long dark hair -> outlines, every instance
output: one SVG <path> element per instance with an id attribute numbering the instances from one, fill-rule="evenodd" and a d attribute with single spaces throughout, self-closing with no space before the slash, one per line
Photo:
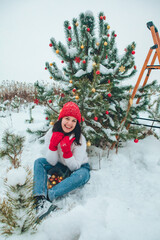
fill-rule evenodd
<path id="1" fill-rule="evenodd" d="M 65 133 L 64 132 L 61 125 L 62 119 L 61 119 L 57 121 L 54 125 L 52 129 L 52 132 L 61 132 L 63 133 L 67 136 L 67 135 L 69 136 L 73 133 L 75 134 L 75 138 L 74 142 L 78 145 L 81 145 L 80 141 L 81 131 L 81 127 L 78 121 L 77 122 L 75 127 L 71 132 L 67 133 Z"/>

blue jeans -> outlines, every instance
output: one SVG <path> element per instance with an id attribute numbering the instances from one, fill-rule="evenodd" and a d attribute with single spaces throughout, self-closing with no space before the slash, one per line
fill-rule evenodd
<path id="1" fill-rule="evenodd" d="M 34 196 L 37 196 L 42 195 L 49 198 L 50 202 L 57 198 L 62 196 L 79 187 L 80 187 L 86 183 L 87 183 L 90 177 L 90 168 L 88 163 L 82 165 L 79 169 L 72 172 L 70 176 L 66 178 L 62 181 L 50 189 L 47 189 L 47 183 L 48 175 L 47 177 L 48 172 L 52 169 L 54 172 L 54 168 L 60 168 L 63 172 L 63 168 L 67 167 L 60 163 L 58 163 L 54 166 L 53 167 L 50 163 L 49 164 L 45 158 L 38 158 L 34 163 L 34 179 L 33 192 Z"/>

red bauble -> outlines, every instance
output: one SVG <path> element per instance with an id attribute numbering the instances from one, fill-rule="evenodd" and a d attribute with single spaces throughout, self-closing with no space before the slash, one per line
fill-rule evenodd
<path id="1" fill-rule="evenodd" d="M 137 142 L 140 140 L 136 139 L 134 141 L 135 143 L 139 143 Z"/>
<path id="2" fill-rule="evenodd" d="M 90 28 L 87 28 L 87 31 L 90 32 Z"/>
<path id="3" fill-rule="evenodd" d="M 83 60 L 83 64 L 87 63 L 86 62 L 86 60 Z"/>
<path id="4" fill-rule="evenodd" d="M 46 117 L 46 121 L 47 120 L 50 118 Z"/>
<path id="5" fill-rule="evenodd" d="M 109 113 L 109 111 L 106 111 L 107 116 Z"/>
<path id="6" fill-rule="evenodd" d="M 61 97 L 64 97 L 66 95 L 63 93 L 62 92 Z"/>
<path id="7" fill-rule="evenodd" d="M 106 60 L 108 58 L 107 54 L 106 56 Z"/>
<path id="8" fill-rule="evenodd" d="M 100 20 L 103 20 L 103 16 L 100 16 Z"/>
<path id="9" fill-rule="evenodd" d="M 113 95 L 110 93 L 108 93 L 108 97 L 111 97 Z"/>
<path id="10" fill-rule="evenodd" d="M 103 16 L 103 19 L 106 20 L 106 16 Z"/>
<path id="11" fill-rule="evenodd" d="M 68 26 L 68 29 L 71 30 L 71 26 Z"/>
<path id="12" fill-rule="evenodd" d="M 53 46 L 51 42 L 49 45 L 51 48 Z"/>
<path id="13" fill-rule="evenodd" d="M 132 55 L 136 54 L 135 53 L 134 49 L 132 52 Z"/>
<path id="14" fill-rule="evenodd" d="M 108 84 L 110 84 L 110 80 L 108 80 Z"/>
<path id="15" fill-rule="evenodd" d="M 52 103 L 52 100 L 48 100 L 49 103 Z"/>
<path id="16" fill-rule="evenodd" d="M 97 69 L 96 74 L 99 75 L 100 73 L 99 69 L 98 71 Z"/>
<path id="17" fill-rule="evenodd" d="M 127 48 L 125 48 L 124 51 L 127 52 Z"/>
<path id="18" fill-rule="evenodd" d="M 47 67 L 45 67 L 45 70 L 47 70 Z"/>
<path id="19" fill-rule="evenodd" d="M 114 34 L 114 37 L 117 37 L 117 34 Z"/>
<path id="20" fill-rule="evenodd" d="M 98 119 L 98 117 L 95 116 L 94 119 L 96 122 Z"/>
<path id="21" fill-rule="evenodd" d="M 68 40 L 70 43 L 72 39 L 71 38 L 70 36 L 68 39 Z"/>
<path id="22" fill-rule="evenodd" d="M 82 120 L 83 123 L 85 120 L 83 116 L 81 120 Z"/>
<path id="23" fill-rule="evenodd" d="M 76 92 L 76 88 L 75 87 L 72 91 L 72 92 Z"/>
<path id="24" fill-rule="evenodd" d="M 64 63 L 63 59 L 61 62 L 62 63 Z"/>
<path id="25" fill-rule="evenodd" d="M 134 67 L 135 71 L 137 67 L 135 65 Z"/>
<path id="26" fill-rule="evenodd" d="M 110 34 L 107 34 L 107 37 L 110 37 Z"/>

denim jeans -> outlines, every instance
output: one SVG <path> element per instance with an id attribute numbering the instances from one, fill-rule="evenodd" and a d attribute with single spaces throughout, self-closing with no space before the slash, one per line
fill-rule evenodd
<path id="1" fill-rule="evenodd" d="M 52 169 L 54 172 L 54 168 L 58 168 L 63 171 L 64 170 L 62 169 L 67 167 L 60 163 L 58 163 L 54 166 L 53 167 L 50 163 L 49 164 L 45 158 L 37 158 L 39 159 L 35 160 L 34 167 L 34 181 L 33 192 L 34 196 L 37 196 L 42 195 L 49 198 L 50 202 L 57 198 L 62 196 L 79 187 L 80 187 L 86 183 L 87 183 L 90 177 L 90 168 L 88 163 L 82 165 L 79 169 L 73 172 L 72 171 L 70 176 L 66 178 L 50 189 L 47 189 L 47 183 L 48 175 L 47 177 L 48 172 Z"/>

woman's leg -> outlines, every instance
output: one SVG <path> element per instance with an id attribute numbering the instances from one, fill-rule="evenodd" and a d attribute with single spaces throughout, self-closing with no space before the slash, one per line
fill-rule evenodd
<path id="1" fill-rule="evenodd" d="M 45 158 L 40 158 L 36 160 L 35 159 L 34 166 L 34 178 L 33 191 L 33 195 L 36 196 L 45 196 L 47 199 L 47 174 L 50 169 L 54 168 L 55 167 L 50 164 L 49 164 Z"/>
<path id="2" fill-rule="evenodd" d="M 50 200 L 51 201 L 52 201 L 56 198 L 62 196 L 75 189 L 85 184 L 89 180 L 90 176 L 90 171 L 89 169 L 85 167 L 81 167 L 81 168 L 73 172 L 69 177 L 65 179 L 61 182 L 56 185 L 51 189 L 48 190 L 48 196 Z"/>

